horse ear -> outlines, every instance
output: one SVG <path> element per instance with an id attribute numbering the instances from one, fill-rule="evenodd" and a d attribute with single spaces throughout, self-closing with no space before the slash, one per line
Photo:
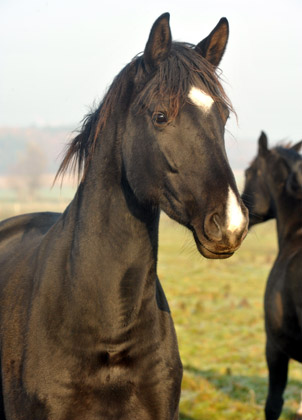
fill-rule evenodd
<path id="1" fill-rule="evenodd" d="M 300 141 L 292 146 L 291 145 L 291 149 L 297 151 L 295 152 L 300 152 L 302 145 L 302 140 Z"/>
<path id="2" fill-rule="evenodd" d="M 268 140 L 267 136 L 264 131 L 262 131 L 258 141 L 258 154 L 261 155 L 265 155 L 268 151 Z"/>
<path id="3" fill-rule="evenodd" d="M 217 67 L 219 64 L 225 51 L 228 40 L 229 34 L 229 26 L 228 22 L 226 18 L 221 18 L 216 26 L 209 35 L 196 46 L 195 50 L 199 53 L 206 59 L 214 66 Z"/>
<path id="4" fill-rule="evenodd" d="M 172 42 L 171 29 L 170 31 L 169 21 L 170 17 L 169 13 L 164 13 L 155 21 L 151 29 L 148 41 L 147 42 L 144 53 L 144 61 L 147 67 L 153 68 L 157 67 L 159 63 L 165 59 L 168 55 L 170 51 Z"/>

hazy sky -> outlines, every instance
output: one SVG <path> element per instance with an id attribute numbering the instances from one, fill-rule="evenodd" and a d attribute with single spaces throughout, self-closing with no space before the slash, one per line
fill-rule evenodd
<path id="1" fill-rule="evenodd" d="M 143 50 L 154 20 L 163 12 L 170 11 L 172 35 L 175 40 L 197 43 L 209 33 L 222 16 L 228 17 L 230 27 L 230 40 L 221 65 L 226 89 L 238 114 L 238 127 L 233 117 L 229 124 L 229 129 L 237 139 L 257 138 L 261 129 L 265 129 L 273 141 L 284 138 L 298 140 L 302 137 L 302 0 L 296 0 L 219 0 L 153 1 L 131 0 L 124 1 L 80 0 L 0 0 L 0 126 L 61 125 L 70 125 L 75 128 L 94 102 L 100 100 L 112 79 L 132 57 Z"/>

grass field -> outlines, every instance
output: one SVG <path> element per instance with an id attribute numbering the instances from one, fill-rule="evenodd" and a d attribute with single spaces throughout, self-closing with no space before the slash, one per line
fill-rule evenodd
<path id="1" fill-rule="evenodd" d="M 167 295 L 177 332 L 181 356 L 184 367 L 181 404 L 181 420 L 223 420 L 228 419 L 259 420 L 264 419 L 263 409 L 267 390 L 267 370 L 264 356 L 263 297 L 266 279 L 275 258 L 277 249 L 275 225 L 274 221 L 254 227 L 237 253 L 228 260 L 206 260 L 197 253 L 190 233 L 163 216 L 160 234 L 159 275 Z M 285 395 L 285 404 L 281 419 L 293 419 L 300 401 L 302 368 L 297 362 L 290 362 L 290 378 Z"/>
<path id="2" fill-rule="evenodd" d="M 228 260 L 207 260 L 199 255 L 189 232 L 163 215 L 161 219 L 159 261 L 158 272 L 169 302 L 176 328 L 184 371 L 181 402 L 181 420 L 264 420 L 263 408 L 267 390 L 267 371 L 264 357 L 263 296 L 267 276 L 275 258 L 277 247 L 274 221 L 256 227 L 251 231 L 238 252 Z M 281 420 L 292 419 L 300 401 L 302 369 L 298 363 L 291 362 L 290 366 L 289 381 L 285 395 L 285 403 Z M 0 219 L 16 213 L 40 209 L 44 210 L 61 211 L 69 200 L 61 199 L 28 204 L 24 205 L 1 201 Z"/>

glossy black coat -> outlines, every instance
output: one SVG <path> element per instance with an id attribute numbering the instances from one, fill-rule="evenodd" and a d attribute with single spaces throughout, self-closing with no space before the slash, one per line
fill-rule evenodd
<path id="1" fill-rule="evenodd" d="M 269 373 L 269 390 L 265 410 L 266 420 L 277 420 L 281 414 L 283 403 L 283 394 L 287 382 L 288 364 L 290 357 L 302 363 L 302 220 L 302 158 L 299 152 L 302 142 L 286 147 L 277 147 L 269 149 L 266 135 L 262 132 L 259 141 L 259 149 L 258 154 L 246 172 L 245 186 L 242 197 L 250 212 L 250 226 L 276 217 L 279 251 L 267 281 L 264 303 L 266 338 L 266 356 Z M 300 419 L 302 415 L 295 418 Z"/>

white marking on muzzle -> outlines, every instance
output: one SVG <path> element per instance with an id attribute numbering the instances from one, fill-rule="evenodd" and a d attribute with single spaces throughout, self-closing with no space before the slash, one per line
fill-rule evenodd
<path id="1" fill-rule="evenodd" d="M 229 187 L 226 211 L 226 227 L 228 231 L 234 232 L 237 230 L 241 229 L 243 224 L 245 220 L 243 213 L 236 196 L 231 188 L 232 187 Z"/>
<path id="2" fill-rule="evenodd" d="M 200 89 L 195 87 L 192 87 L 190 91 L 188 96 L 191 101 L 197 106 L 201 108 L 205 111 L 209 111 L 214 101 L 212 97 Z"/>

